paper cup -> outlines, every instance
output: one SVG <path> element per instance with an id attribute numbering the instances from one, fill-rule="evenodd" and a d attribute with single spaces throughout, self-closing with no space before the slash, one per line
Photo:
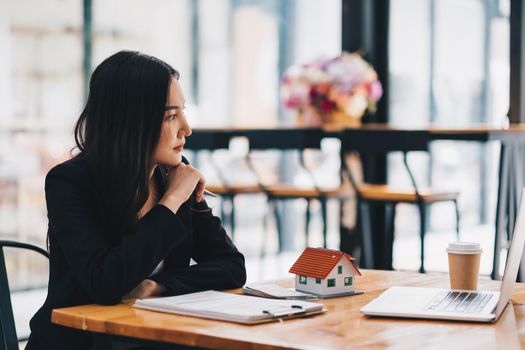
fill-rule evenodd
<path id="1" fill-rule="evenodd" d="M 449 267 L 450 285 L 451 289 L 470 290 L 476 290 L 478 282 L 480 258 L 482 251 L 479 243 L 465 242 L 454 242 L 449 244 L 447 249 L 448 255 Z"/>

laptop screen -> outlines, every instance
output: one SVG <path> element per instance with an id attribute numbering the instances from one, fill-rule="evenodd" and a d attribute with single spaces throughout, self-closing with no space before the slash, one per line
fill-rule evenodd
<path id="1" fill-rule="evenodd" d="M 525 196 L 525 187 L 521 193 L 519 209 L 513 232 L 512 239 L 508 253 L 503 279 L 501 284 L 500 297 L 496 310 L 496 320 L 498 319 L 508 302 L 512 293 L 520 265 L 522 255 L 525 241 L 525 206 L 524 202 Z"/>

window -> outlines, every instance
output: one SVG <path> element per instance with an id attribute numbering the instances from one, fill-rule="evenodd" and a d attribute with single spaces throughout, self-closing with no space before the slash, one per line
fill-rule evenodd
<path id="1" fill-rule="evenodd" d="M 315 280 L 316 284 L 321 284 L 321 279 L 320 278 L 316 278 Z"/>
<path id="2" fill-rule="evenodd" d="M 339 265 L 338 268 L 338 274 L 342 274 L 343 267 L 341 266 L 343 265 Z"/>
<path id="3" fill-rule="evenodd" d="M 353 277 L 345 277 L 344 281 L 344 285 L 347 286 L 348 286 L 352 285 L 353 281 Z"/>
<path id="4" fill-rule="evenodd" d="M 336 280 L 334 279 L 328 279 L 327 282 L 327 286 L 330 287 L 335 287 L 336 285 Z"/>
<path id="5" fill-rule="evenodd" d="M 390 122 L 397 125 L 423 126 L 429 123 L 452 126 L 464 126 L 473 123 L 490 123 L 495 126 L 503 125 L 508 110 L 510 66 L 509 46 L 510 26 L 510 0 L 448 0 L 430 1 L 408 0 L 391 0 L 390 42 L 389 53 Z M 432 146 L 430 157 L 422 155 L 417 166 L 418 159 L 414 159 L 411 163 L 422 186 L 429 184 L 440 188 L 461 189 L 461 210 L 465 225 L 491 224 L 494 201 L 487 199 L 496 196 L 497 171 L 492 171 L 496 166 L 498 149 L 490 145 L 467 143 L 436 142 Z M 430 230 L 449 228 L 454 219 L 454 212 L 445 207 L 434 206 Z M 389 158 L 388 170 L 389 182 L 398 185 L 406 179 L 401 156 L 392 154 Z M 400 257 L 394 260 L 394 268 L 406 268 L 405 260 Z M 399 210 L 413 213 L 412 209 L 399 206 Z"/>
<path id="6" fill-rule="evenodd" d="M 299 276 L 299 283 L 302 284 L 307 284 L 307 277 L 305 276 Z"/>

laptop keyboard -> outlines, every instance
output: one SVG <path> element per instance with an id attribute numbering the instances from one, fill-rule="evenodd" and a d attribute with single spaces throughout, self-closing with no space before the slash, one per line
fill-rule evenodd
<path id="1" fill-rule="evenodd" d="M 434 311 L 444 311 L 468 313 L 480 313 L 493 296 L 492 294 L 472 292 L 452 291 L 442 291 L 435 296 L 430 303 L 427 309 Z"/>

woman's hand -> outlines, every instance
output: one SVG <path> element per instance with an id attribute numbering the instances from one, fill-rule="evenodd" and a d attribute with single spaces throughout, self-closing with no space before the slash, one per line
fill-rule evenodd
<path id="1" fill-rule="evenodd" d="M 153 296 L 159 295 L 167 289 L 162 285 L 154 281 L 149 279 L 145 279 L 131 291 L 122 298 L 124 299 L 128 299 L 132 298 L 136 299 L 140 299 L 148 297 Z"/>
<path id="2" fill-rule="evenodd" d="M 193 192 L 195 192 L 197 202 L 202 202 L 204 199 L 204 190 L 206 182 L 204 176 L 196 169 L 189 165 L 181 163 L 175 167 L 170 168 L 168 173 L 167 186 L 166 192 L 159 202 L 167 207 L 175 213 L 181 205 L 189 199 Z"/>

